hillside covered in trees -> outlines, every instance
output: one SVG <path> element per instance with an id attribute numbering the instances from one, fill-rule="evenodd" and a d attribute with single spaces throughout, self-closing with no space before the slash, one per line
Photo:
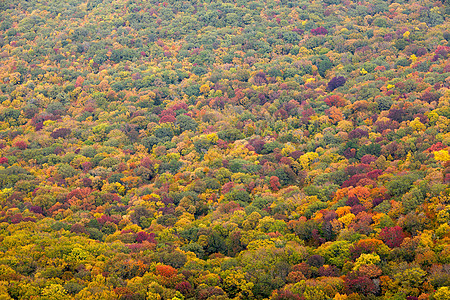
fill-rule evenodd
<path id="1" fill-rule="evenodd" d="M 278 299 L 310 300 L 343 299 L 441 300 L 450 298 L 450 8 L 446 2 L 423 0 L 368 1 L 334 0 L 188 1 L 124 0 L 0 0 L 0 299 L 120 299 L 125 300 L 156 299 Z"/>

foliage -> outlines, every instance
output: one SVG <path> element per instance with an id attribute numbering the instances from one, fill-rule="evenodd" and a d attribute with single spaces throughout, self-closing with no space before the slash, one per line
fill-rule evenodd
<path id="1" fill-rule="evenodd" d="M 0 299 L 439 299 L 448 298 L 449 275 L 450 165 L 450 34 L 448 1 L 360 1 L 216 1 L 204 3 L 194 1 L 78 0 L 2 0 L 0 6 Z"/>

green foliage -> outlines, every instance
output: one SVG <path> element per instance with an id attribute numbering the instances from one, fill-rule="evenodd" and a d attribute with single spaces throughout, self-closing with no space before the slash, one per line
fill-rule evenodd
<path id="1" fill-rule="evenodd" d="M 71 166 L 68 164 L 59 164 L 58 168 L 58 172 L 63 178 L 67 178 L 72 177 L 78 173 L 76 169 L 75 169 Z"/>
<path id="2" fill-rule="evenodd" d="M 392 180 L 387 183 L 387 187 L 391 195 L 396 196 L 402 196 L 402 195 L 407 193 L 410 189 L 415 180 L 417 180 L 418 176 L 414 174 L 408 174 L 410 175 L 405 175 L 401 177 L 396 178 Z"/>
<path id="3" fill-rule="evenodd" d="M 180 128 L 181 132 L 189 130 L 194 132 L 195 131 L 197 127 L 197 123 L 190 117 L 185 115 L 180 115 L 176 117 L 176 123 Z"/>
<path id="4" fill-rule="evenodd" d="M 448 298 L 449 226 L 449 129 L 450 121 L 448 4 L 422 1 L 368 1 L 359 3 L 335 1 L 216 1 L 205 3 L 186 1 L 119 1 L 3 0 L 0 5 L 0 299 L 364 299 Z M 338 79 L 346 84 L 336 88 L 332 85 Z"/>

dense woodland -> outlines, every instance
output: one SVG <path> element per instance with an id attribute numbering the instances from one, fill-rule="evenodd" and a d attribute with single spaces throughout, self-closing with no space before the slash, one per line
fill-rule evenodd
<path id="1" fill-rule="evenodd" d="M 450 7 L 444 2 L 424 0 L 369 1 L 331 0 L 190 1 L 124 0 L 0 0 L 0 299 L 274 299 L 335 300 L 346 299 L 450 299 Z"/>

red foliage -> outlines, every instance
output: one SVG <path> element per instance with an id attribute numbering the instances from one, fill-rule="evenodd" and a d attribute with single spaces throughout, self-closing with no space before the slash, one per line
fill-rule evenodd
<path id="1" fill-rule="evenodd" d="M 288 282 L 293 283 L 300 282 L 301 280 L 305 280 L 306 278 L 303 274 L 302 272 L 298 271 L 293 271 L 288 274 L 287 279 Z"/>
<path id="2" fill-rule="evenodd" d="M 312 274 L 312 272 L 310 266 L 306 263 L 304 262 L 293 266 L 293 271 L 301 272 L 306 278 L 311 278 Z"/>
<path id="3" fill-rule="evenodd" d="M 339 77 L 333 77 L 328 83 L 328 90 L 331 91 L 332 91 L 339 87 L 344 85 L 346 83 L 346 79 L 342 76 L 337 76 Z"/>
<path id="4" fill-rule="evenodd" d="M 201 300 L 205 300 L 209 298 L 213 299 L 214 297 L 212 296 L 217 296 L 224 295 L 225 293 L 221 288 L 217 287 L 205 287 L 200 290 L 197 295 L 197 299 Z"/>
<path id="5" fill-rule="evenodd" d="M 183 102 L 179 102 L 179 103 L 173 105 L 170 109 L 173 111 L 182 110 L 186 110 L 188 109 L 188 105 L 187 104 Z"/>
<path id="6" fill-rule="evenodd" d="M 249 145 L 253 147 L 254 151 L 259 154 L 260 154 L 264 147 L 265 143 L 265 141 L 261 139 L 252 139 L 248 141 Z"/>
<path id="7" fill-rule="evenodd" d="M 232 182 L 227 182 L 229 183 L 225 183 L 222 187 L 222 193 L 225 194 L 227 193 L 233 188 L 235 184 Z"/>
<path id="8" fill-rule="evenodd" d="M 346 148 L 348 149 L 344 150 L 343 154 L 345 158 L 349 159 L 350 158 L 354 158 L 356 154 L 356 149 L 350 148 Z"/>
<path id="9" fill-rule="evenodd" d="M 307 260 L 307 264 L 313 267 L 318 267 L 322 266 L 325 262 L 325 259 L 320 255 L 311 255 Z"/>
<path id="10" fill-rule="evenodd" d="M 283 164 L 287 165 L 291 165 L 292 161 L 292 159 L 285 157 L 283 157 L 280 159 L 280 163 Z"/>
<path id="11" fill-rule="evenodd" d="M 71 226 L 70 231 L 76 233 L 87 233 L 86 228 L 81 224 L 76 223 Z"/>
<path id="12" fill-rule="evenodd" d="M 319 27 L 311 30 L 311 34 L 316 35 L 324 35 L 328 34 L 328 30 L 323 27 Z"/>
<path id="13" fill-rule="evenodd" d="M 88 161 L 87 162 L 83 162 L 81 165 L 84 172 L 89 172 L 87 171 L 91 170 L 92 166 L 93 166 L 92 162 Z"/>
<path id="14" fill-rule="evenodd" d="M 345 106 L 345 99 L 344 99 L 338 95 L 333 95 L 329 96 L 324 99 L 325 103 L 329 106 L 341 107 Z"/>
<path id="15" fill-rule="evenodd" d="M 437 102 L 438 102 L 441 96 L 441 94 L 437 92 L 433 92 L 427 91 L 423 93 L 421 97 L 421 100 L 428 103 Z"/>
<path id="16" fill-rule="evenodd" d="M 374 123 L 376 130 L 378 133 L 382 133 L 386 130 L 391 129 L 389 130 L 394 130 L 399 128 L 399 123 L 396 121 L 378 121 Z"/>
<path id="17" fill-rule="evenodd" d="M 217 142 L 217 146 L 221 149 L 226 149 L 228 147 L 228 143 L 225 141 L 221 139 L 220 138 Z"/>
<path id="18" fill-rule="evenodd" d="M 275 292 L 274 292 L 271 298 L 271 299 L 278 300 L 301 300 L 302 298 L 298 295 L 289 290 L 280 290 Z"/>
<path id="19" fill-rule="evenodd" d="M 348 137 L 350 139 L 359 139 L 363 137 L 367 137 L 368 139 L 369 135 L 368 132 L 362 129 L 358 128 L 355 129 L 349 132 Z"/>
<path id="20" fill-rule="evenodd" d="M 73 190 L 67 195 L 66 199 L 69 200 L 73 198 L 74 197 L 81 200 L 87 197 L 92 191 L 90 188 L 78 188 Z"/>
<path id="21" fill-rule="evenodd" d="M 269 179 L 269 183 L 272 189 L 272 190 L 277 191 L 278 191 L 281 186 L 280 181 L 279 183 L 279 178 L 277 176 L 273 176 Z"/>
<path id="22" fill-rule="evenodd" d="M 357 186 L 359 181 L 365 178 L 366 178 L 366 174 L 356 174 L 347 180 L 343 182 L 342 187 L 348 187 L 352 186 L 355 187 Z"/>
<path id="23" fill-rule="evenodd" d="M 353 175 L 367 172 L 370 167 L 367 165 L 363 164 L 359 164 L 357 165 L 352 165 L 345 168 L 345 172 L 350 176 L 354 176 Z"/>
<path id="24" fill-rule="evenodd" d="M 435 54 L 439 55 L 445 58 L 447 57 L 448 53 L 450 53 L 450 47 L 441 45 L 440 45 L 436 48 L 435 53 Z"/>
<path id="25" fill-rule="evenodd" d="M 377 251 L 377 249 L 384 243 L 380 240 L 376 239 L 364 239 L 355 243 L 350 249 L 350 254 L 352 259 L 354 259 L 358 258 L 361 254 L 366 253 L 364 254 L 369 254 Z"/>
<path id="26" fill-rule="evenodd" d="M 17 224 L 21 222 L 33 222 L 37 221 L 35 219 L 30 217 L 25 217 L 25 219 L 21 213 L 18 213 L 10 217 L 10 223 L 15 224 Z"/>
<path id="27" fill-rule="evenodd" d="M 389 227 L 383 228 L 381 232 L 380 233 L 380 238 L 384 241 L 386 245 L 390 247 L 390 248 L 399 247 L 403 241 L 405 237 L 405 234 L 400 226 L 396 226 L 394 227 Z"/>
<path id="28" fill-rule="evenodd" d="M 16 147 L 20 149 L 21 150 L 25 150 L 27 147 L 28 146 L 26 142 L 24 141 L 17 141 L 14 145 L 14 147 Z"/>
<path id="29" fill-rule="evenodd" d="M 170 115 L 164 115 L 159 121 L 159 123 L 173 123 L 177 120 L 176 119 L 174 116 Z"/>
<path id="30" fill-rule="evenodd" d="M 347 294 L 356 293 L 362 294 L 367 296 L 369 294 L 373 294 L 376 292 L 376 288 L 372 280 L 369 278 L 363 275 L 358 272 L 353 272 L 351 273 L 345 277 L 345 286 Z"/>
<path id="31" fill-rule="evenodd" d="M 184 295 L 188 295 L 192 293 L 193 291 L 192 285 L 187 281 L 183 281 L 175 285 L 175 289 L 182 293 Z"/>
<path id="32" fill-rule="evenodd" d="M 264 72 L 260 72 L 256 74 L 253 79 L 255 84 L 258 85 L 262 85 L 267 83 L 267 81 L 266 74 Z M 265 101 L 265 97 L 264 94 L 259 94 L 263 96 Z M 261 97 L 259 97 L 260 99 L 261 101 Z"/>
<path id="33" fill-rule="evenodd" d="M 285 109 L 284 109 L 280 108 L 282 109 L 277 110 L 274 115 L 276 117 L 282 119 L 287 119 L 289 115 L 288 114 Z"/>
<path id="34" fill-rule="evenodd" d="M 291 157 L 295 159 L 298 159 L 300 156 L 304 154 L 304 152 L 297 150 L 292 152 L 288 155 Z"/>
<path id="35" fill-rule="evenodd" d="M 71 131 L 69 128 L 59 128 L 55 130 L 49 135 L 54 139 L 56 139 L 60 137 L 63 138 L 68 137 L 66 136 L 70 135 Z"/>
<path id="36" fill-rule="evenodd" d="M 147 241 L 151 243 L 155 243 L 154 236 L 155 238 L 155 234 L 154 233 L 150 233 L 150 234 L 143 231 L 141 231 L 137 233 L 136 242 L 141 243 L 145 241 Z"/>
<path id="37" fill-rule="evenodd" d="M 383 171 L 379 169 L 374 169 L 376 170 L 373 170 L 367 173 L 367 177 L 370 179 L 375 180 L 382 174 L 383 174 Z"/>
<path id="38" fill-rule="evenodd" d="M 441 143 L 443 142 L 439 142 L 435 144 L 434 144 L 430 147 L 427 149 L 426 150 L 426 151 L 431 153 L 432 152 L 439 151 L 445 148 L 446 146 Z"/>
<path id="39" fill-rule="evenodd" d="M 81 87 L 84 81 L 84 78 L 80 76 L 79 75 L 76 81 L 75 86 L 76 87 Z"/>
<path id="40" fill-rule="evenodd" d="M 444 180 L 443 182 L 446 184 L 450 183 L 450 173 L 447 173 L 446 175 L 445 173 Z"/>
<path id="41" fill-rule="evenodd" d="M 321 266 L 318 270 L 319 275 L 322 276 L 331 277 L 335 277 L 339 276 L 339 269 L 334 266 L 327 265 L 325 266 Z"/>
<path id="42" fill-rule="evenodd" d="M 229 213 L 233 213 L 233 212 L 238 210 L 242 210 L 242 207 L 237 203 L 233 201 L 231 201 L 229 202 L 220 204 L 218 208 L 218 211 L 228 214 Z"/>
<path id="43" fill-rule="evenodd" d="M 6 157 L 1 157 L 0 160 L 0 164 L 8 164 L 8 158 Z"/>
<path id="44" fill-rule="evenodd" d="M 369 164 L 375 161 L 376 161 L 377 157 L 373 155 L 367 154 L 365 155 L 361 158 L 361 163 L 365 164 Z"/>
<path id="45" fill-rule="evenodd" d="M 176 274 L 177 276 L 177 269 L 167 265 L 157 265 L 156 268 L 156 274 L 163 276 L 167 278 L 174 277 Z"/>
<path id="46" fill-rule="evenodd" d="M 42 214 L 43 216 L 44 212 L 42 208 L 43 207 L 37 206 L 31 206 L 30 209 L 30 211 L 36 214 Z"/>

